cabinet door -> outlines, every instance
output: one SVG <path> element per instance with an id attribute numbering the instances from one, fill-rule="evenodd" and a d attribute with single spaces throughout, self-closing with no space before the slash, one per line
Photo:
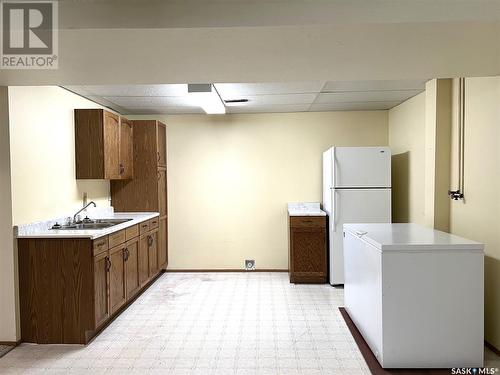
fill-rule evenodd
<path id="1" fill-rule="evenodd" d="M 95 319 L 95 327 L 96 329 L 104 323 L 108 319 L 109 315 L 108 292 L 109 294 L 109 276 L 108 278 L 109 261 L 108 252 L 106 251 L 94 257 L 94 297 Z"/>
<path id="2" fill-rule="evenodd" d="M 119 167 L 120 173 L 122 179 L 131 179 L 133 176 L 133 126 L 131 121 L 125 118 L 121 117 L 120 122 L 120 148 L 119 152 L 120 156 L 120 163 Z"/>
<path id="3" fill-rule="evenodd" d="M 151 278 L 155 276 L 158 272 L 158 230 L 157 230 L 150 232 L 148 236 L 149 256 L 149 278 Z"/>
<path id="4" fill-rule="evenodd" d="M 124 245 L 121 245 L 109 250 L 109 258 L 110 262 L 109 277 L 110 293 L 109 291 L 110 307 L 111 313 L 113 313 L 119 309 L 126 301 L 125 278 L 125 249 Z"/>
<path id="5" fill-rule="evenodd" d="M 158 146 L 157 144 L 158 160 L 158 166 L 163 167 L 167 166 L 166 165 L 166 128 L 165 124 L 158 122 L 157 131 L 157 138 Z"/>
<path id="6" fill-rule="evenodd" d="M 168 264 L 168 238 L 167 221 L 167 217 L 161 217 L 159 220 L 158 243 L 158 265 L 159 269 L 166 269 Z"/>
<path id="7" fill-rule="evenodd" d="M 127 241 L 125 252 L 125 264 L 126 286 L 126 292 L 127 300 L 134 296 L 140 288 L 139 275 L 139 240 L 140 239 L 136 238 L 128 242 Z"/>
<path id="8" fill-rule="evenodd" d="M 120 144 L 120 128 L 119 117 L 111 112 L 103 111 L 104 121 L 103 127 L 104 145 L 104 159 L 105 179 L 121 179 L 120 168 L 119 154 Z"/>
<path id="9" fill-rule="evenodd" d="M 166 169 L 159 169 L 158 172 L 157 176 L 158 182 L 158 207 L 160 215 L 160 217 L 168 215 L 167 214 L 167 184 Z"/>
<path id="10" fill-rule="evenodd" d="M 290 276 L 291 282 L 326 282 L 327 268 L 326 235 L 326 231 L 324 228 L 306 227 L 296 228 L 292 227 L 290 230 L 291 251 L 290 268 Z"/>
<path id="11" fill-rule="evenodd" d="M 143 235 L 139 237 L 139 241 L 138 252 L 139 250 L 138 258 L 139 282 L 141 286 L 147 283 L 149 276 L 149 252 L 148 239 L 148 235 Z"/>

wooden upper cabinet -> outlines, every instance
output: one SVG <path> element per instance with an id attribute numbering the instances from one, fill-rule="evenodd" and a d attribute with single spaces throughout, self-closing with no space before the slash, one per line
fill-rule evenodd
<path id="1" fill-rule="evenodd" d="M 158 166 L 162 167 L 166 167 L 166 146 L 167 148 L 166 141 L 166 125 L 158 121 L 157 126 L 157 138 L 158 146 L 157 144 L 158 156 Z"/>
<path id="2" fill-rule="evenodd" d="M 107 179 L 111 180 L 128 179 L 133 178 L 133 127 L 130 121 L 111 112 L 101 109 L 75 109 L 75 129 L 76 175 L 77 179 Z"/>
<path id="3" fill-rule="evenodd" d="M 119 167 L 120 169 L 122 179 L 129 179 L 133 178 L 133 125 L 131 121 L 121 116 L 120 127 L 120 163 Z"/>

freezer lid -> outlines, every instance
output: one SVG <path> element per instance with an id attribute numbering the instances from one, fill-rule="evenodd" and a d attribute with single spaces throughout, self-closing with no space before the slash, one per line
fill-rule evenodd
<path id="1" fill-rule="evenodd" d="M 484 249 L 484 244 L 483 244 L 444 232 L 429 228 L 416 224 L 371 224 L 344 224 L 344 231 L 356 236 L 383 252 L 428 252 L 445 250 L 452 251 L 477 251 L 482 253 Z"/>
<path id="2" fill-rule="evenodd" d="M 391 187 L 391 151 L 389 147 L 382 146 L 378 147 L 333 147 L 333 184 L 335 188 L 387 188 Z"/>

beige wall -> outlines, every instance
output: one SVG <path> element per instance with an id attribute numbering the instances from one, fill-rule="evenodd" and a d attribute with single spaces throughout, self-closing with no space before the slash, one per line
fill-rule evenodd
<path id="1" fill-rule="evenodd" d="M 414 197 L 410 192 L 408 197 L 403 197 L 401 205 L 396 197 L 397 211 L 394 217 L 402 217 L 414 222 L 439 224 L 449 219 L 450 232 L 481 242 L 485 243 L 485 339 L 500 349 L 500 202 L 498 195 L 500 186 L 500 76 L 487 78 L 467 78 L 466 83 L 465 178 L 465 201 L 452 201 L 445 205 L 436 204 L 434 199 L 437 195 L 441 201 L 445 198 L 442 186 L 434 178 L 434 186 L 429 184 L 430 189 L 425 189 L 422 184 L 428 173 L 424 170 L 426 162 L 424 156 L 433 145 L 449 147 L 450 140 L 445 138 L 446 128 L 441 134 L 434 129 L 426 135 L 424 123 L 425 119 L 436 119 L 437 103 L 441 103 L 441 121 L 448 122 L 451 115 L 451 161 L 446 162 L 447 155 L 441 155 L 441 162 L 434 160 L 433 169 L 436 177 L 442 175 L 451 180 L 449 188 L 457 190 L 457 106 L 456 79 L 452 88 L 453 98 L 450 104 L 449 98 L 438 98 L 437 82 L 427 85 L 426 102 L 432 105 L 426 105 L 422 94 L 389 111 L 389 142 L 392 149 L 396 154 L 408 151 L 410 155 L 419 155 L 408 163 L 408 176 L 420 176 L 416 179 L 409 179 L 409 191 L 420 191 Z M 421 212 L 426 203 L 433 202 L 433 214 L 426 219 L 427 212 Z M 403 183 L 408 177 L 400 170 L 392 184 L 396 187 L 401 183 L 399 174 L 403 174 Z M 408 207 L 420 208 L 418 215 L 408 214 Z M 449 109 L 444 108 L 447 100 Z"/>
<path id="2" fill-rule="evenodd" d="M 89 200 L 95 200 L 98 206 L 109 206 L 109 182 L 96 180 L 75 180 L 75 155 L 73 109 L 78 108 L 101 108 L 97 104 L 56 86 L 24 87 L 9 87 L 11 164 L 12 176 L 12 201 L 14 225 L 47 219 L 75 211 L 82 206 L 82 194 L 87 191 Z"/>
<path id="3" fill-rule="evenodd" d="M 189 115 L 170 116 L 161 119 L 167 124 L 168 144 L 169 245 L 169 267 L 176 269 L 197 269 L 242 268 L 244 259 L 255 259 L 258 269 L 284 269 L 288 268 L 286 209 L 287 202 L 302 201 L 321 201 L 322 187 L 322 152 L 332 145 L 387 145 L 387 111 L 368 112 L 341 112 L 226 115 L 221 116 Z"/>
<path id="4" fill-rule="evenodd" d="M 0 87 L 0 260 L 0 341 L 8 341 L 13 342 L 17 341 L 17 330 L 16 315 L 17 299 L 15 265 L 16 260 L 13 243 L 12 216 L 11 183 L 9 129 L 8 96 L 8 87 Z"/>
<path id="5" fill-rule="evenodd" d="M 389 142 L 392 152 L 392 186 L 393 200 L 392 205 L 394 222 L 412 222 L 425 224 L 424 209 L 424 189 L 425 167 L 423 163 L 425 155 L 425 141 L 424 137 L 425 123 L 425 106 L 426 94 L 424 92 L 389 110 L 388 118 L 389 130 Z"/>
<path id="6" fill-rule="evenodd" d="M 485 270 L 485 314 L 486 340 L 500 349 L 500 199 L 498 195 L 500 187 L 500 77 L 492 78 L 466 78 L 465 178 L 465 201 L 453 201 L 450 209 L 451 232 L 463 236 L 485 243 L 486 247 Z M 452 176 L 453 188 L 457 188 L 457 167 L 456 151 L 452 160 Z M 454 130 L 453 137 L 453 143 L 456 148 L 457 134 Z M 456 107 L 452 113 L 456 114 Z"/>

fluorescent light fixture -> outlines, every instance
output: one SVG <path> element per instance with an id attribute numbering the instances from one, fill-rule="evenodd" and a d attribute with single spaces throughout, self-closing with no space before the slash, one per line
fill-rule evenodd
<path id="1" fill-rule="evenodd" d="M 204 110 L 208 114 L 224 114 L 226 113 L 224 104 L 217 92 L 212 84 L 188 84 L 188 96 L 194 99 L 194 102 Z"/>

